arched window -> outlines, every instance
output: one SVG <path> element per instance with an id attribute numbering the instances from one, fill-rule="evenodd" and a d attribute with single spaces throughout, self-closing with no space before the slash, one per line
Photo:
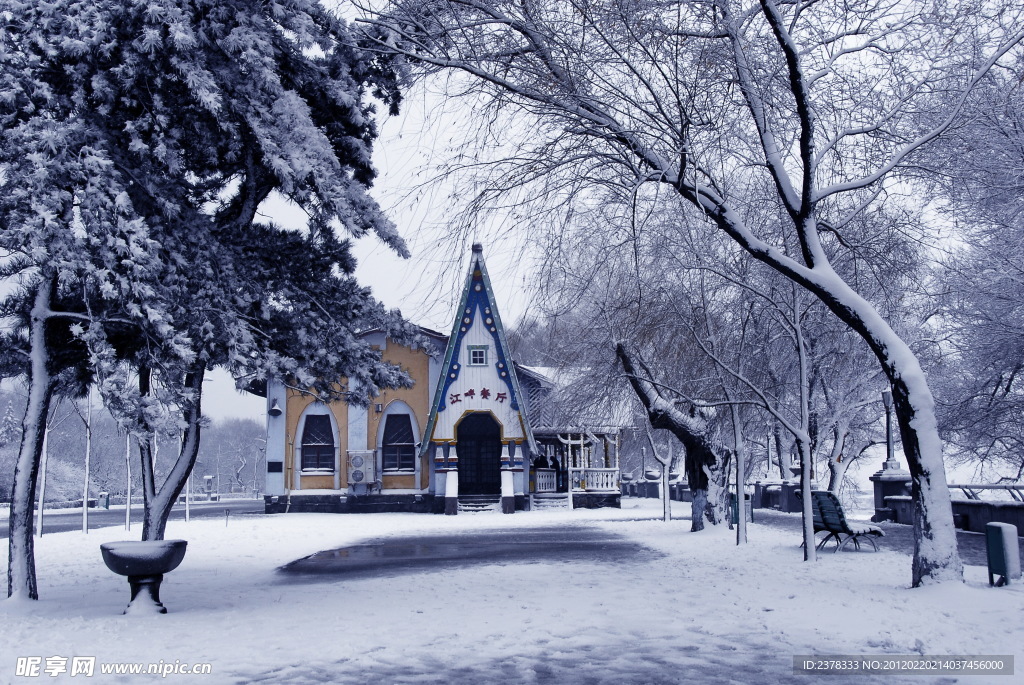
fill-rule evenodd
<path id="1" fill-rule="evenodd" d="M 305 422 L 302 437 L 302 469 L 333 470 L 335 461 L 335 448 L 334 435 L 329 416 L 325 415 L 310 414 L 305 417 Z"/>
<path id="2" fill-rule="evenodd" d="M 409 414 L 391 414 L 386 417 L 382 444 L 383 464 L 383 470 L 415 470 L 415 440 Z"/>

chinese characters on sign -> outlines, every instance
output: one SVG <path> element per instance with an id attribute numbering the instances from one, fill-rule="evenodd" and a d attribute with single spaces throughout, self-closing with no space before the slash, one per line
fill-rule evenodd
<path id="1" fill-rule="evenodd" d="M 462 393 L 451 393 L 449 399 L 450 404 L 460 403 L 463 397 L 475 399 L 477 391 L 471 388 Z M 483 388 L 479 390 L 479 398 L 485 400 L 491 399 L 492 391 L 487 388 Z M 500 403 L 503 403 L 508 400 L 508 396 L 506 392 L 499 392 L 494 395 L 494 400 Z"/>

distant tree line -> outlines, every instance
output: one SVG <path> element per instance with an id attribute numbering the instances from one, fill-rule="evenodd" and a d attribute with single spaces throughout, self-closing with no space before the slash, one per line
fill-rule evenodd
<path id="1" fill-rule="evenodd" d="M 213 492 L 255 494 L 263 492 L 265 480 L 265 426 L 259 421 L 248 419 L 228 419 L 212 422 L 206 429 L 193 471 L 192 492 L 205 492 L 204 476 L 212 476 Z M 47 502 L 63 502 L 80 501 L 84 493 L 85 477 L 84 455 L 86 447 L 85 402 L 79 400 L 77 411 L 70 401 L 56 403 L 49 422 L 53 427 L 48 438 L 45 497 Z M 101 407 L 94 407 L 91 419 L 92 447 L 89 471 L 89 496 L 95 499 L 101 491 L 119 499 L 125 497 L 127 486 L 125 455 L 126 443 L 124 430 L 112 416 Z M 0 392 L 0 407 L 4 413 L 0 423 L 0 502 L 9 503 L 21 426 L 15 418 L 23 412 L 24 396 L 16 392 Z M 178 446 L 171 437 L 160 440 L 155 461 L 157 478 L 165 477 L 176 457 Z M 132 469 L 132 496 L 141 502 L 141 477 L 137 468 Z M 132 465 L 138 460 L 137 446 L 132 444 Z"/>

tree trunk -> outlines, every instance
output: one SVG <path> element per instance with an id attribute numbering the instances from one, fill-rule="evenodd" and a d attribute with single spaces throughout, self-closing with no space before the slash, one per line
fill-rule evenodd
<path id="1" fill-rule="evenodd" d="M 812 458 L 808 442 L 798 438 L 797 442 L 801 468 L 800 475 L 801 506 L 804 547 L 804 560 L 814 562 L 816 557 L 815 535 L 813 517 L 813 507 L 811 491 L 812 480 L 811 469 Z"/>
<path id="2" fill-rule="evenodd" d="M 150 513 L 153 507 L 153 502 L 156 493 L 155 476 L 153 464 L 152 438 L 149 437 L 152 427 L 148 425 L 142 425 L 143 436 L 136 436 L 136 443 L 138 447 L 141 486 L 143 498 L 143 523 L 142 540 L 159 540 L 163 537 L 152 537 L 149 532 L 151 528 L 151 520 Z M 140 366 L 138 370 L 138 381 L 140 396 L 146 397 L 151 393 L 152 370 L 146 366 Z"/>
<path id="3" fill-rule="evenodd" d="M 723 450 L 712 437 L 712 425 L 708 419 L 698 414 L 698 409 L 691 405 L 689 413 L 684 411 L 665 399 L 657 388 L 650 380 L 650 372 L 641 362 L 637 362 L 643 373 L 643 378 L 638 374 L 632 358 L 620 342 L 616 347 L 616 354 L 634 391 L 647 411 L 649 422 L 653 428 L 669 430 L 684 445 L 684 463 L 689 487 L 693 495 L 693 510 L 691 530 L 695 532 L 703 529 L 703 521 L 706 517 L 710 523 L 717 524 L 722 521 L 725 504 L 723 500 L 726 457 Z"/>
<path id="4" fill-rule="evenodd" d="M 832 310 L 844 313 L 843 319 L 866 340 L 880 362 L 890 383 L 905 454 L 912 479 L 912 494 L 914 506 L 914 554 L 912 566 L 912 584 L 915 588 L 930 581 L 963 580 L 963 566 L 959 555 L 942 453 L 942 445 L 936 422 L 934 401 L 925 374 L 911 349 L 864 299 L 849 289 L 842 298 L 822 299 Z"/>
<path id="5" fill-rule="evenodd" d="M 187 427 L 183 434 L 179 454 L 161 486 L 155 490 L 151 499 L 146 502 L 142 540 L 164 540 L 167 521 L 172 508 L 190 476 L 198 454 L 200 442 L 201 397 L 205 372 L 205 367 L 202 363 L 196 365 L 186 377 L 185 383 L 193 392 L 195 400 L 186 406 L 183 412 Z"/>
<path id="6" fill-rule="evenodd" d="M 790 455 L 788 444 L 784 444 L 782 428 L 777 422 L 773 422 L 773 431 L 776 456 L 781 480 L 789 480 L 794 476 L 790 468 L 791 464 Z"/>
<path id="7" fill-rule="evenodd" d="M 951 502 L 942 456 L 942 448 L 936 424 L 933 400 L 919 366 L 916 374 L 907 373 L 892 382 L 894 404 L 901 431 L 903 449 L 912 478 L 912 496 L 914 507 L 914 535 L 915 547 L 912 584 L 915 588 L 929 581 L 963 580 L 963 566 L 958 551 L 955 529 L 953 524 Z M 916 410 L 926 399 L 928 410 Z"/>
<path id="8" fill-rule="evenodd" d="M 808 369 L 807 350 L 799 317 L 799 298 L 797 288 L 793 288 L 793 329 L 796 340 L 796 350 L 798 358 L 800 417 L 800 432 L 794 434 L 799 457 L 800 473 L 800 488 L 802 499 L 802 515 L 804 550 L 804 561 L 816 561 L 815 532 L 813 522 L 813 505 L 811 493 L 813 476 L 813 450 L 810 435 L 810 385 Z"/>
<path id="9" fill-rule="evenodd" d="M 704 515 L 708 505 L 707 498 L 707 491 L 705 490 L 691 488 L 692 497 L 691 510 L 691 532 L 697 532 L 704 529 Z"/>
<path id="10" fill-rule="evenodd" d="M 54 382 L 49 370 L 49 352 L 45 334 L 54 282 L 51 278 L 44 278 L 38 287 L 30 319 L 30 362 L 28 376 L 28 400 L 23 421 L 23 434 L 15 470 L 9 525 L 8 598 L 38 600 L 34 552 L 33 529 L 33 507 L 48 412 L 54 388 Z"/>
<path id="11" fill-rule="evenodd" d="M 663 508 L 663 522 L 671 522 L 671 503 L 669 487 L 669 468 L 667 463 L 663 463 L 662 468 L 661 479 L 660 483 L 661 489 L 661 496 Z"/>
<path id="12" fill-rule="evenodd" d="M 743 432 L 738 407 L 734 404 L 730 404 L 730 411 L 733 425 L 736 482 L 738 514 L 737 519 L 736 541 L 738 545 L 745 544 L 747 540 L 746 511 L 745 500 L 745 463 L 743 445 Z"/>
<path id="13" fill-rule="evenodd" d="M 846 442 L 849 437 L 849 427 L 845 424 L 833 426 L 833 432 L 834 442 L 828 462 L 829 474 L 828 490 L 838 496 L 843 479 L 852 459 L 844 456 Z"/>
<path id="14" fill-rule="evenodd" d="M 710 466 L 704 465 L 702 469 L 707 483 L 706 498 L 706 504 L 704 510 L 704 517 L 713 525 L 717 525 L 727 520 L 728 514 L 728 489 L 727 485 L 731 456 L 731 451 L 723 450 L 722 458 Z"/>

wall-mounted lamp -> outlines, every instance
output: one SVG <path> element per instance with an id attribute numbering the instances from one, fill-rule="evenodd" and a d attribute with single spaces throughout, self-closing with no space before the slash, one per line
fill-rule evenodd
<path id="1" fill-rule="evenodd" d="M 272 417 L 276 417 L 280 416 L 283 412 L 278 403 L 278 401 L 276 398 L 272 400 L 270 408 L 268 410 L 268 414 Z"/>
<path id="2" fill-rule="evenodd" d="M 376 413 L 382 413 L 383 409 L 383 404 L 379 403 L 375 404 L 375 409 Z"/>

